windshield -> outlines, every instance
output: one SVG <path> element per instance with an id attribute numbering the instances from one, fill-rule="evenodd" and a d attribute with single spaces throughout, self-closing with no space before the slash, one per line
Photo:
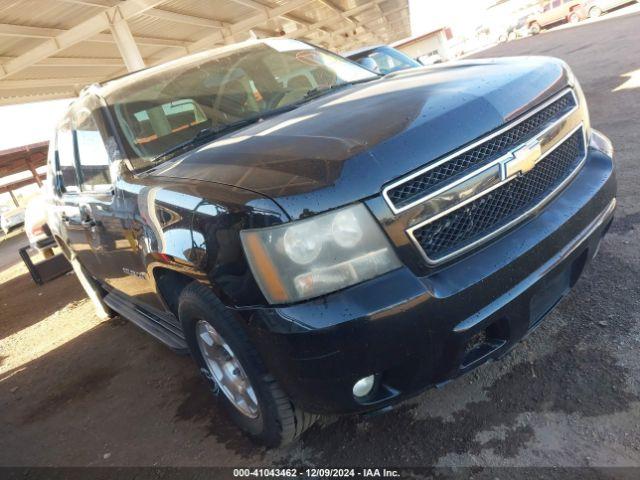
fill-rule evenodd
<path id="1" fill-rule="evenodd" d="M 422 66 L 419 63 L 401 52 L 390 47 L 378 47 L 374 49 L 351 55 L 348 57 L 366 68 L 374 72 L 383 74 L 385 75 L 400 70 Z"/>
<path id="2" fill-rule="evenodd" d="M 294 106 L 343 85 L 378 78 L 370 72 L 338 56 L 295 40 L 278 39 L 265 41 L 229 51 L 194 56 L 193 62 L 182 62 L 159 69 L 153 69 L 145 75 L 108 95 L 107 100 L 127 145 L 129 157 L 135 169 L 145 168 L 155 160 L 168 158 L 165 154 L 196 138 L 201 139 L 203 131 L 223 132 L 227 129 L 243 125 Z"/>

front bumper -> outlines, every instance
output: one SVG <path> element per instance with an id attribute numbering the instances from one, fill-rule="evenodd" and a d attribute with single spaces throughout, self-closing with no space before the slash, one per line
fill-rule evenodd
<path id="1" fill-rule="evenodd" d="M 267 365 L 297 405 L 312 413 L 347 413 L 381 409 L 432 386 L 443 383 L 505 353 L 531 331 L 576 282 L 589 260 L 596 254 L 601 240 L 613 219 L 616 186 L 612 158 L 590 148 L 586 162 L 574 180 L 539 213 L 482 249 L 427 276 L 419 277 L 405 267 L 378 278 L 317 300 L 284 308 L 255 310 L 249 313 L 250 333 Z M 376 373 L 380 386 L 365 402 L 353 398 L 352 387 L 357 379 Z"/>

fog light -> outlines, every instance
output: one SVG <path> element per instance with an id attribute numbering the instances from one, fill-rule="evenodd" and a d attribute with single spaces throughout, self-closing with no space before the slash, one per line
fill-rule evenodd
<path id="1" fill-rule="evenodd" d="M 371 375 L 360 379 L 354 384 L 353 389 L 353 395 L 358 398 L 364 397 L 371 393 L 375 383 L 375 375 Z"/>

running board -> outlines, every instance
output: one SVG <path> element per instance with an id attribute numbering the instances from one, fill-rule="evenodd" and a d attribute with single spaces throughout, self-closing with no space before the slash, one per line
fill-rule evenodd
<path id="1" fill-rule="evenodd" d="M 112 292 L 106 295 L 103 300 L 106 305 L 137 326 L 146 332 L 150 334 L 176 352 L 182 354 L 187 354 L 189 351 L 185 339 L 173 332 L 163 325 L 163 320 L 156 316 L 148 312 L 143 311 L 133 305 L 128 301 L 117 294 Z"/>

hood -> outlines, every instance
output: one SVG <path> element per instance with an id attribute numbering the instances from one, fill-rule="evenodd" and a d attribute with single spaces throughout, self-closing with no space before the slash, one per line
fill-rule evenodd
<path id="1" fill-rule="evenodd" d="M 160 176 L 216 182 L 251 190 L 273 199 L 294 219 L 318 213 L 379 194 L 384 185 L 419 168 L 497 128 L 544 101 L 567 85 L 569 73 L 565 64 L 557 59 L 538 57 L 522 57 L 490 60 L 457 62 L 431 67 L 406 70 L 369 83 L 354 86 L 309 102 L 292 111 L 269 119 L 221 138 L 166 163 L 150 174 Z"/>

